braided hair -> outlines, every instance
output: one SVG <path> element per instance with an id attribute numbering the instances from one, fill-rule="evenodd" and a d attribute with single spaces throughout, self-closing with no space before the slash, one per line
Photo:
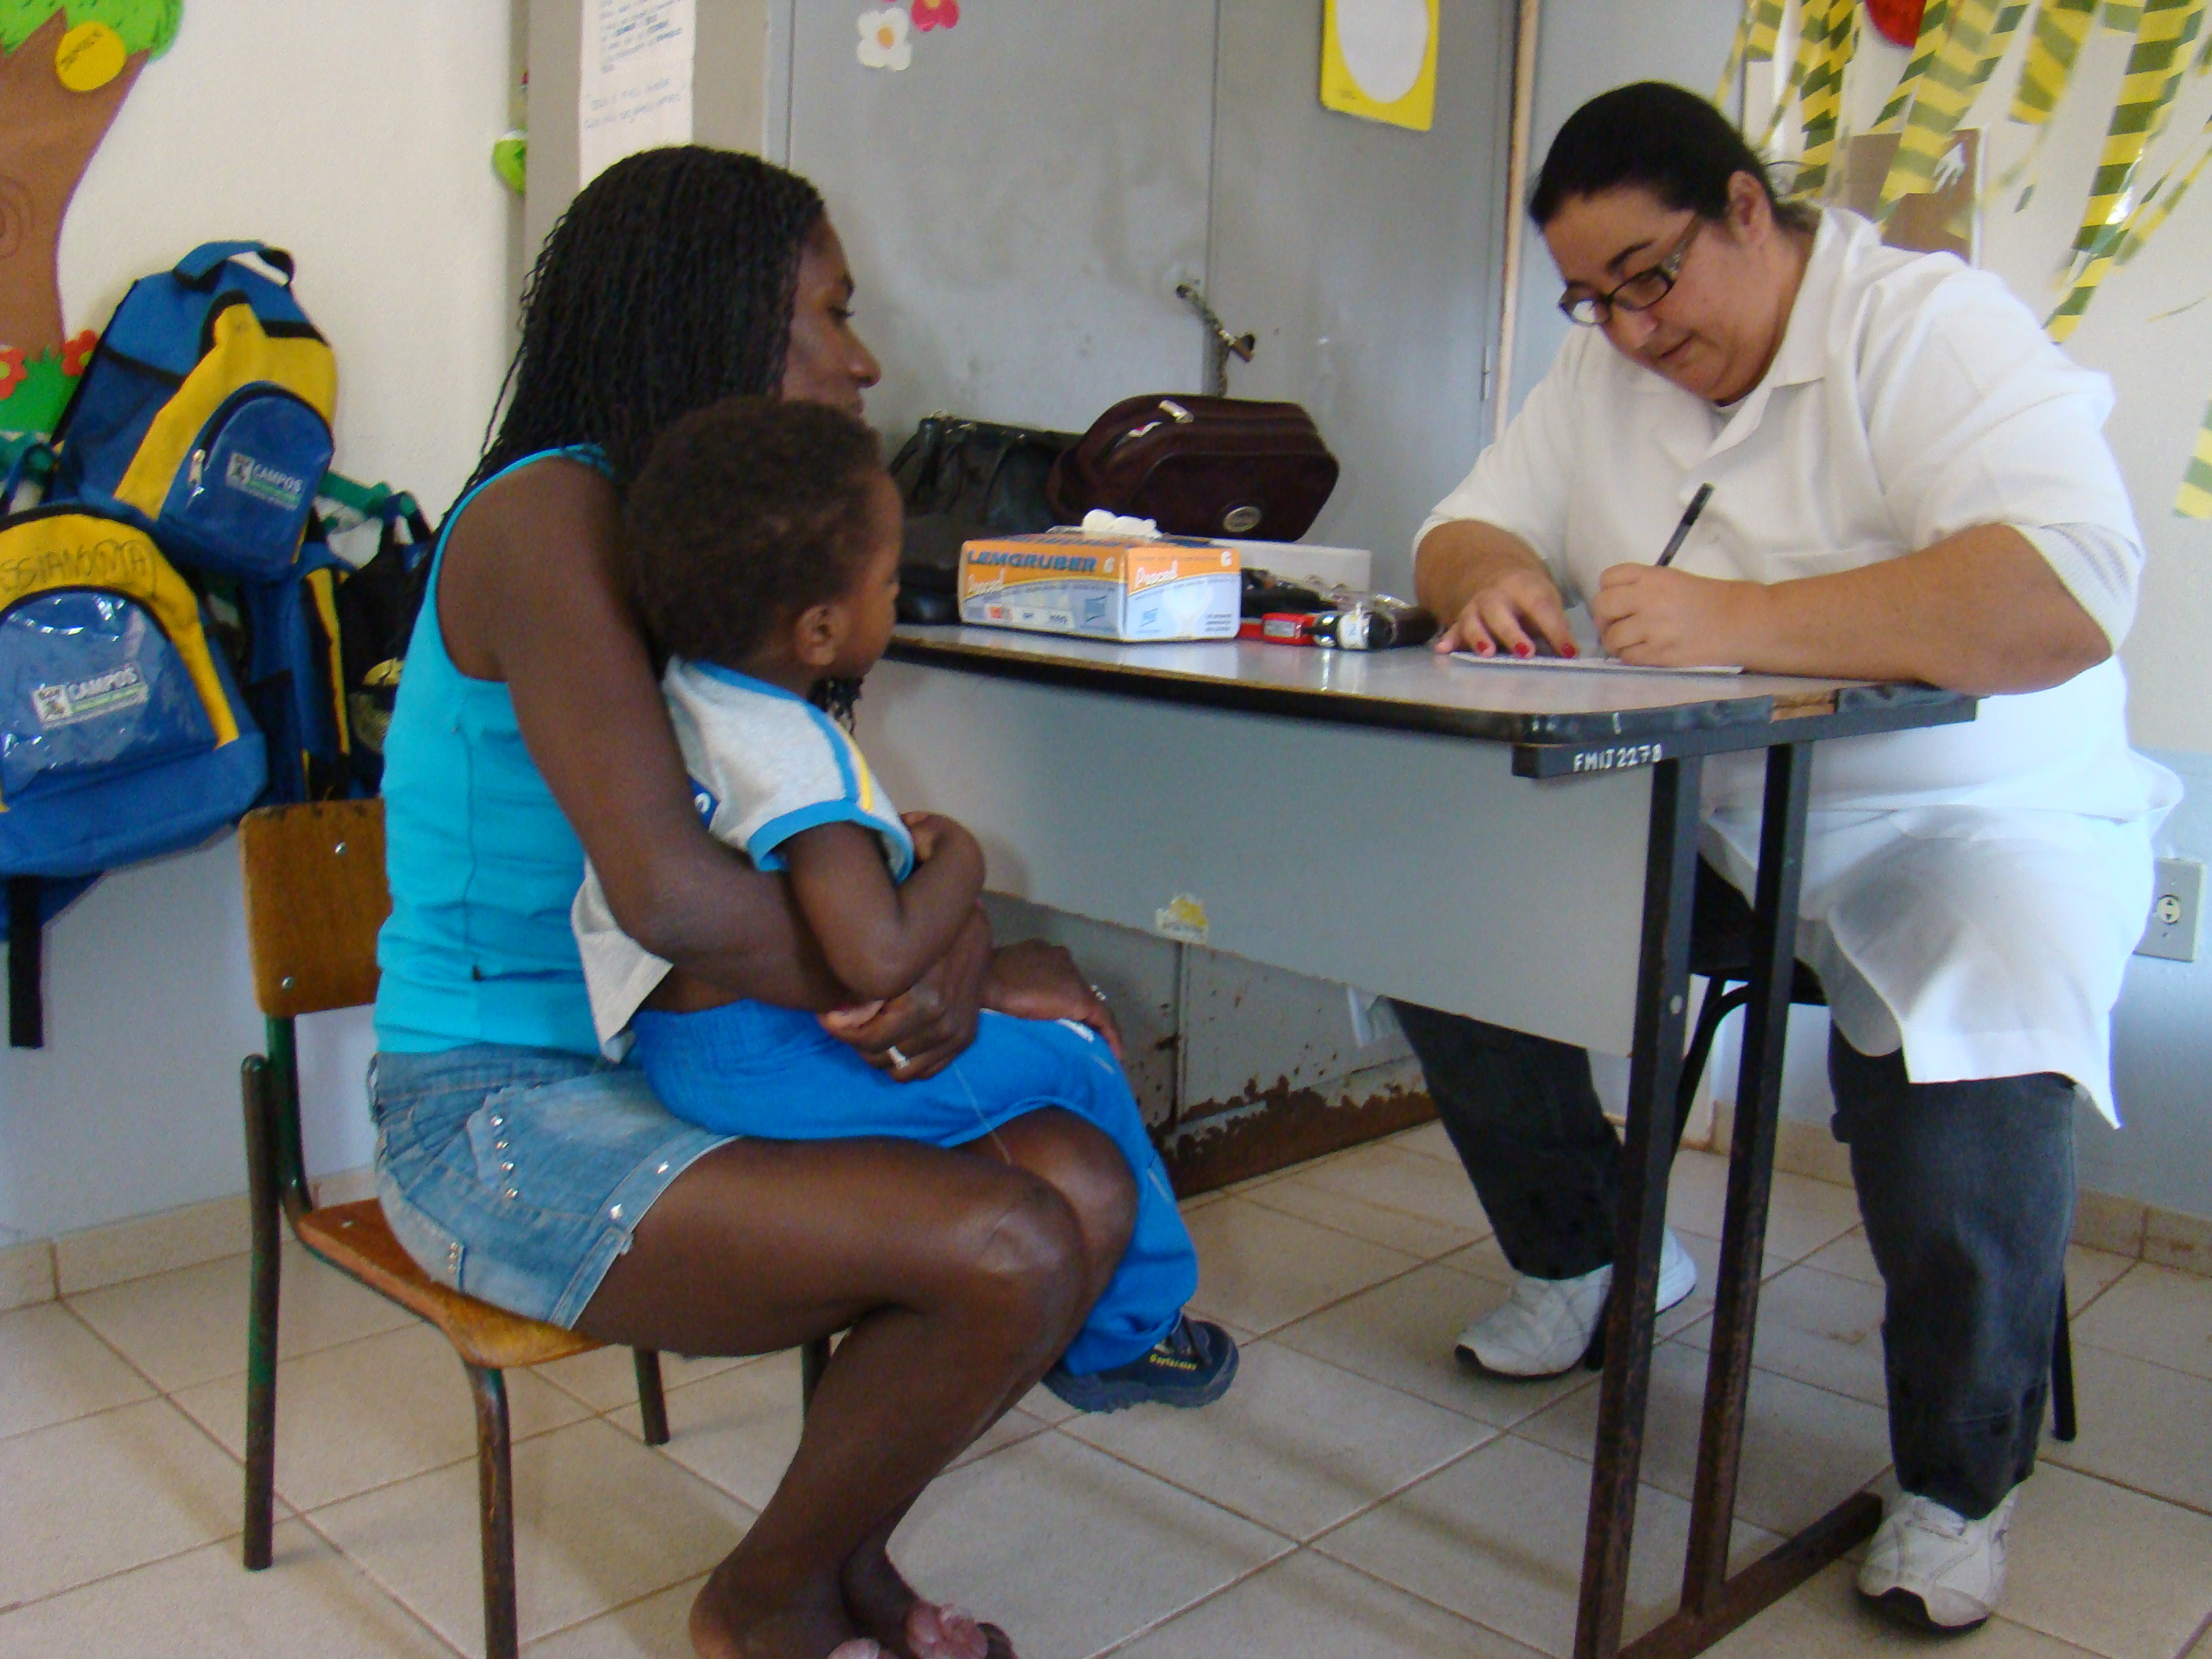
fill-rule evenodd
<path id="1" fill-rule="evenodd" d="M 776 395 L 781 388 L 802 246 L 823 217 L 823 198 L 808 181 L 751 155 L 693 145 L 640 151 L 610 166 L 574 199 L 550 232 L 522 295 L 522 337 L 487 433 L 486 449 L 462 494 L 516 460 L 551 447 L 592 443 L 605 455 L 617 493 L 626 493 L 659 432 L 677 418 L 732 394 Z"/>

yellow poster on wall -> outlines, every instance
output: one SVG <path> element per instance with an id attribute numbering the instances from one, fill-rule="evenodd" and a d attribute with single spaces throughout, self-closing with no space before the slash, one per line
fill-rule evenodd
<path id="1" fill-rule="evenodd" d="M 1326 0 L 1320 96 L 1325 108 L 1426 132 L 1433 123 L 1439 0 Z"/>

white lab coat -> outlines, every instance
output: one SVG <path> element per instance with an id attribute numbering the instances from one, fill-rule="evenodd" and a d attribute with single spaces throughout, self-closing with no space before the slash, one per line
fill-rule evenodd
<path id="1" fill-rule="evenodd" d="M 2068 361 L 1998 280 L 1949 258 L 1890 251 L 1865 221 L 1833 209 L 1825 214 L 1781 348 L 1760 386 L 1722 410 L 1626 358 L 1596 329 L 1577 330 L 1510 428 L 1421 527 L 1470 518 L 1513 531 L 1542 555 L 1571 602 L 1595 591 L 1611 564 L 1654 560 L 1693 492 L 1710 481 L 1715 492 L 1674 566 L 1691 574 L 1770 582 L 1861 567 L 1917 550 L 1976 524 L 2091 526 L 2140 562 L 2140 537 L 2100 428 L 2112 402 L 2106 381 Z M 1799 952 L 1822 976 L 1838 1030 L 1863 1054 L 1903 1051 L 1909 1077 L 1927 1083 L 2056 1071 L 2072 1079 L 2113 1122 L 2108 1018 L 2150 901 L 2152 832 L 2180 793 L 2172 775 L 2130 751 L 2124 733 L 2124 676 L 2113 659 L 2056 689 L 1984 699 L 1974 723 L 1827 743 L 1815 750 Z M 1764 760 L 1752 754 L 1707 760 L 1704 795 L 1706 854 L 1747 892 L 1757 854 Z M 2097 569 L 2037 536 L 2055 570 L 2117 641 L 2131 614 L 2134 570 Z"/>

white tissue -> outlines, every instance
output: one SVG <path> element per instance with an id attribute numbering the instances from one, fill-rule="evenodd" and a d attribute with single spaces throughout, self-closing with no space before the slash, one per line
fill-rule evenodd
<path id="1" fill-rule="evenodd" d="M 1093 508 L 1085 514 L 1080 526 L 1082 534 L 1132 539 L 1155 540 L 1159 537 L 1156 520 L 1115 514 L 1102 508 Z"/>

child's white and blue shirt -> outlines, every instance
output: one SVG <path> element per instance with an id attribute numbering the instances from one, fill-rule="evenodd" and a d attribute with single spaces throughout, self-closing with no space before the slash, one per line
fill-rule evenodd
<path id="1" fill-rule="evenodd" d="M 662 687 L 702 819 L 714 838 L 742 851 L 763 872 L 784 869 L 780 846 L 802 830 L 830 822 L 854 822 L 878 834 L 893 881 L 903 882 L 915 865 L 912 837 L 850 736 L 823 711 L 784 689 L 712 663 L 671 660 Z M 598 873 L 587 862 L 584 880 L 572 907 L 572 919 L 602 1052 L 617 1060 L 628 1053 L 631 1018 L 672 966 L 624 934 L 611 914 Z"/>

